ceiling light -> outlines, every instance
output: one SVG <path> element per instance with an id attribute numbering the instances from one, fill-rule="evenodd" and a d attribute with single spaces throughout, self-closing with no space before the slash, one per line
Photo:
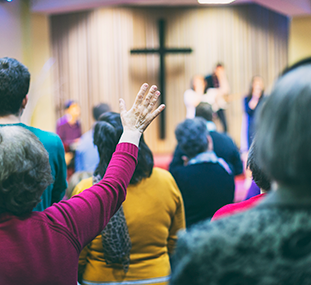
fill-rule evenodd
<path id="1" fill-rule="evenodd" d="M 236 0 L 198 0 L 198 3 L 203 4 L 228 4 L 233 2 Z"/>

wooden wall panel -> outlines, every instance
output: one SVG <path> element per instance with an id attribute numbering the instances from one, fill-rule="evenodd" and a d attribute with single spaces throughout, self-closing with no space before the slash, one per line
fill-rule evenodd
<path id="1" fill-rule="evenodd" d="M 175 147 L 174 129 L 178 123 L 184 120 L 186 112 L 183 100 L 183 94 L 190 84 L 191 77 L 196 74 L 206 75 L 211 72 L 215 64 L 220 61 L 225 64 L 231 88 L 231 100 L 226 112 L 229 125 L 229 133 L 239 145 L 242 113 L 242 99 L 248 91 L 251 77 L 260 73 L 267 86 L 271 86 L 282 69 L 287 65 L 289 19 L 256 5 L 233 6 L 235 7 L 190 8 L 103 8 L 92 11 L 74 14 L 51 16 L 51 22 L 53 53 L 57 63 L 55 78 L 55 96 L 58 109 L 58 117 L 62 115 L 60 107 L 67 98 L 75 99 L 81 102 L 83 130 L 88 130 L 93 122 L 91 118 L 91 107 L 100 102 L 108 102 L 114 111 L 118 111 L 118 98 L 123 97 L 129 107 L 142 83 L 158 84 L 159 59 L 157 55 L 130 55 L 130 48 L 158 47 L 158 30 L 157 21 L 161 18 L 166 19 L 166 43 L 168 47 L 191 47 L 194 53 L 187 55 L 170 55 L 166 56 L 167 91 L 167 140 L 159 140 L 157 121 L 146 131 L 146 140 L 155 153 L 170 153 Z"/>

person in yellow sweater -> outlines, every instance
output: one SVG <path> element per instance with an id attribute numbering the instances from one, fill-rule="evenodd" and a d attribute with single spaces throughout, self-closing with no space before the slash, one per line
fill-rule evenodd
<path id="1" fill-rule="evenodd" d="M 185 228 L 185 222 L 184 209 L 182 197 L 174 179 L 169 172 L 159 168 L 153 167 L 153 156 L 142 135 L 139 146 L 138 163 L 130 183 L 126 200 L 121 208 L 111 220 L 101 234 L 94 239 L 81 253 L 79 261 L 79 281 L 83 284 L 150 284 L 164 285 L 168 283 L 170 276 L 170 264 L 169 257 L 174 249 L 178 231 Z M 100 162 L 92 177 L 81 181 L 75 188 L 71 195 L 75 195 L 90 187 L 104 176 L 108 164 L 122 132 L 122 127 L 120 115 L 116 113 L 111 112 L 103 114 L 94 129 L 94 144 L 97 145 L 100 158 Z"/>

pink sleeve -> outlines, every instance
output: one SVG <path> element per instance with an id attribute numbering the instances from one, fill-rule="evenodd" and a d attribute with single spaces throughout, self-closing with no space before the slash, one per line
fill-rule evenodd
<path id="1" fill-rule="evenodd" d="M 235 205 L 237 204 L 230 204 L 223 206 L 223 207 L 216 211 L 211 220 L 212 221 L 228 216 L 233 214 L 235 210 Z"/>
<path id="2" fill-rule="evenodd" d="M 135 145 L 127 143 L 122 143 L 117 145 L 116 150 L 112 157 L 104 177 L 99 183 L 66 201 L 59 202 L 48 208 L 43 212 L 51 222 L 65 227 L 79 242 L 81 247 L 80 250 L 100 233 L 110 219 L 119 208 L 125 199 L 126 193 L 126 189 L 133 174 L 136 166 L 138 149 Z"/>

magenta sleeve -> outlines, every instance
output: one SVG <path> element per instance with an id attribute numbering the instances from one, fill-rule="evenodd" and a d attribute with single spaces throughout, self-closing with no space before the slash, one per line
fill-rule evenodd
<path id="1" fill-rule="evenodd" d="M 48 208 L 43 212 L 51 222 L 57 224 L 57 226 L 62 225 L 69 231 L 73 239 L 78 239 L 80 250 L 99 234 L 114 214 L 119 208 L 125 199 L 127 187 L 134 172 L 137 160 L 138 149 L 135 145 L 127 143 L 118 144 L 107 169 L 105 176 L 100 182 L 88 189 L 66 201 L 59 202 Z"/>

